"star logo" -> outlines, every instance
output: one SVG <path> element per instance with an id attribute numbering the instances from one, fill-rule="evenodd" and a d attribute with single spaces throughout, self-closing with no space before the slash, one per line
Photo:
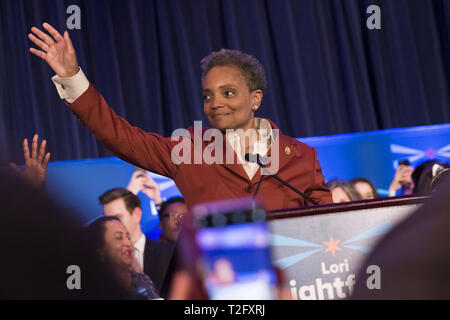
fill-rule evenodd
<path id="1" fill-rule="evenodd" d="M 334 257 L 336 251 L 340 251 L 342 250 L 338 245 L 340 242 L 340 240 L 334 240 L 331 235 L 329 241 L 327 241 L 321 242 L 327 246 L 325 252 L 331 252 Z"/>
<path id="2" fill-rule="evenodd" d="M 335 255 L 336 251 L 341 251 L 345 249 L 351 249 L 367 255 L 373 248 L 373 244 L 359 244 L 359 242 L 384 235 L 392 229 L 392 220 L 386 220 L 380 224 L 376 225 L 369 229 L 363 230 L 359 233 L 345 240 L 334 240 L 331 235 L 328 241 L 317 243 L 307 241 L 289 237 L 278 234 L 271 234 L 271 245 L 274 247 L 281 247 L 285 246 L 303 248 L 310 248 L 306 251 L 302 249 L 290 255 L 284 256 L 277 256 L 274 262 L 280 269 L 286 269 L 318 253 L 322 256 L 323 252 L 331 252 L 331 254 Z"/>
<path id="3" fill-rule="evenodd" d="M 449 144 L 438 149 L 430 148 L 426 150 L 422 150 L 401 145 L 391 144 L 390 147 L 392 153 L 397 154 L 401 154 L 403 159 L 407 159 L 412 163 L 413 163 L 421 159 L 446 158 L 450 158 L 450 144 Z M 398 163 L 398 159 L 393 162 L 394 169 L 397 169 Z"/>

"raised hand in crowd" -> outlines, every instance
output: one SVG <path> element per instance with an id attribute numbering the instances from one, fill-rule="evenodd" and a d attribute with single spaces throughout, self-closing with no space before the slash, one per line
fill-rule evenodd
<path id="1" fill-rule="evenodd" d="M 412 174 L 414 170 L 413 166 L 408 165 L 400 164 L 397 169 L 395 173 L 394 177 L 389 188 L 389 196 L 395 196 L 398 189 L 403 189 L 402 195 L 408 195 L 412 194 L 413 189 L 414 185 L 412 178 Z"/>
<path id="2" fill-rule="evenodd" d="M 46 61 L 48 64 L 59 77 L 64 78 L 73 76 L 78 73 L 79 67 L 77 61 L 76 54 L 71 40 L 67 31 L 64 32 L 64 37 L 55 29 L 47 23 L 43 23 L 44 28 L 51 36 L 36 27 L 31 28 L 32 33 L 28 34 L 28 38 L 42 50 L 38 50 L 34 48 L 30 48 L 30 52 Z"/>
<path id="3" fill-rule="evenodd" d="M 133 173 L 130 181 L 127 187 L 127 189 L 135 194 L 137 194 L 141 191 L 147 195 L 151 199 L 155 202 L 156 205 L 161 205 L 162 201 L 159 188 L 157 183 L 149 176 L 145 170 L 138 170 Z"/>
<path id="4" fill-rule="evenodd" d="M 160 192 L 158 185 L 151 177 L 147 176 L 148 179 L 144 182 L 144 189 L 141 191 L 144 193 L 151 199 L 155 202 L 156 205 L 161 205 L 163 201 L 161 197 Z"/>
<path id="5" fill-rule="evenodd" d="M 46 144 L 47 144 L 46 139 L 42 141 L 38 153 L 38 134 L 35 134 L 32 141 L 32 145 L 31 156 L 30 153 L 28 139 L 25 138 L 23 142 L 23 149 L 25 161 L 25 167 L 22 171 L 15 163 L 10 163 L 11 167 L 22 175 L 28 182 L 34 186 L 39 188 L 44 187 L 45 183 L 48 164 L 50 157 L 50 153 L 45 154 Z"/>

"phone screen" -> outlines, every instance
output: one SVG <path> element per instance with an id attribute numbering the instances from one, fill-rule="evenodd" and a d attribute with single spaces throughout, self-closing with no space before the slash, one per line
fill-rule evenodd
<path id="1" fill-rule="evenodd" d="M 270 241 L 268 227 L 264 220 L 255 222 L 233 223 L 219 223 L 215 225 L 203 223 L 203 227 L 197 228 L 196 241 L 201 253 L 200 261 L 204 283 L 210 299 L 217 300 L 269 300 L 275 298 L 276 275 L 272 267 L 270 249 Z M 215 215 L 209 221 L 220 220 L 219 216 Z"/>

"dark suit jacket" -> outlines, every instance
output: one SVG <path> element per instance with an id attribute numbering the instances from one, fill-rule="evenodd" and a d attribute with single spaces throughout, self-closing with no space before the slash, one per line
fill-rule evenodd
<path id="1" fill-rule="evenodd" d="M 144 273 L 149 276 L 158 291 L 160 291 L 164 279 L 166 275 L 167 270 L 172 254 L 174 246 L 172 244 L 162 243 L 157 242 L 150 239 L 146 237 L 146 242 L 144 250 Z"/>
<path id="2" fill-rule="evenodd" d="M 156 173 L 172 178 L 183 196 L 188 208 L 200 203 L 230 199 L 238 199 L 251 196 L 254 192 L 260 177 L 260 169 L 253 178 L 249 179 L 242 165 L 237 162 L 236 155 L 233 150 L 234 164 L 221 163 L 206 164 L 203 160 L 201 164 L 194 164 L 194 136 L 198 135 L 191 126 L 188 130 L 190 138 L 186 140 L 191 151 L 191 163 L 175 164 L 172 160 L 172 151 L 175 147 L 179 148 L 179 140 L 172 141 L 170 137 L 166 138 L 154 133 L 149 133 L 131 125 L 112 110 L 94 87 L 90 84 L 88 89 L 75 101 L 68 105 L 78 117 L 96 136 L 103 144 L 120 158 L 130 163 Z M 315 149 L 304 144 L 279 132 L 279 148 L 275 150 L 279 153 L 279 165 L 278 176 L 283 179 L 321 204 L 332 203 L 331 193 L 324 185 L 324 180 Z M 272 210 L 309 205 L 304 199 L 285 186 L 270 177 L 265 177 L 258 192 L 258 197 L 265 205 L 266 210 Z M 207 148 L 213 149 L 210 141 L 204 141 L 200 136 L 201 151 L 208 151 Z M 225 151 L 228 143 L 224 134 L 222 134 L 222 147 Z M 274 123 L 268 120 L 273 129 L 279 129 Z M 226 160 L 226 152 L 221 156 Z M 202 128 L 205 133 L 207 128 Z"/>

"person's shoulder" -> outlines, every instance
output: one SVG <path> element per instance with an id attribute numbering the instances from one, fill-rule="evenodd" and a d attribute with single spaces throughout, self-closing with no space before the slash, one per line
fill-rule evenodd
<path id="1" fill-rule="evenodd" d="M 294 138 L 283 133 L 281 129 L 270 119 L 266 118 L 262 118 L 268 121 L 272 129 L 273 130 L 277 130 L 278 132 L 279 137 L 281 145 L 288 146 L 293 146 L 300 151 L 307 152 L 312 152 L 316 149 Z"/>
<path id="2" fill-rule="evenodd" d="M 297 151 L 298 154 L 309 154 L 313 155 L 315 152 L 315 148 L 304 143 L 295 138 L 286 135 L 282 133 L 280 133 L 280 142 L 281 142 L 280 146 L 284 145 L 287 146 L 294 147 Z"/>

